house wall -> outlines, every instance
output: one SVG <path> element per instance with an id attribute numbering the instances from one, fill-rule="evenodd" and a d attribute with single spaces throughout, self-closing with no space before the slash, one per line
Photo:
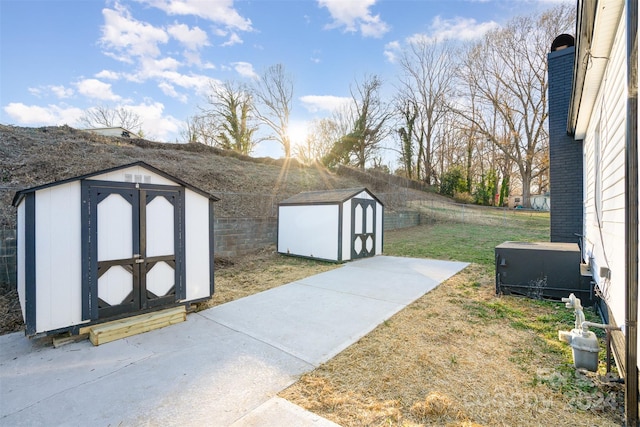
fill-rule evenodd
<path id="1" fill-rule="evenodd" d="M 282 253 L 338 261 L 339 215 L 339 204 L 326 205 L 279 206 L 278 252 Z M 343 246 L 343 256 L 345 251 Z"/>
<path id="2" fill-rule="evenodd" d="M 550 207 L 550 241 L 555 242 L 579 243 L 579 237 L 583 232 L 582 221 L 583 199 L 582 144 L 567 134 L 567 113 L 570 104 L 572 88 L 575 47 L 571 46 L 548 54 L 548 74 L 549 132 L 550 194 L 553 198 L 553 202 Z"/>
<path id="3" fill-rule="evenodd" d="M 624 25 L 619 25 L 607 67 L 597 98 L 596 106 L 591 115 L 584 141 L 584 210 L 585 250 L 586 258 L 591 262 L 594 279 L 612 313 L 616 324 L 624 326 L 625 312 L 625 253 L 624 249 L 625 233 L 625 187 L 624 183 L 626 131 L 626 37 Z M 601 275 L 601 268 L 608 268 L 611 276 Z M 598 175 L 601 177 L 599 186 L 595 181 Z M 599 156 L 595 151 L 599 144 Z"/>
<path id="4" fill-rule="evenodd" d="M 80 214 L 81 188 L 79 180 L 35 191 L 35 230 L 37 243 L 35 248 L 36 270 L 35 274 L 36 286 L 36 332 L 49 331 L 82 323 L 82 298 L 81 239 Z"/>

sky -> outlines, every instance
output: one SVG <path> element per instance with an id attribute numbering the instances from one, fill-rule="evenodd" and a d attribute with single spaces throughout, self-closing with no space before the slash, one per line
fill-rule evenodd
<path id="1" fill-rule="evenodd" d="M 110 108 L 126 107 L 141 117 L 145 134 L 150 139 L 166 142 L 181 142 L 185 121 L 206 105 L 206 96 L 212 83 L 228 81 L 251 84 L 271 65 L 282 64 L 293 78 L 294 86 L 290 131 L 294 145 L 303 141 L 311 120 L 330 116 L 333 110 L 350 98 L 350 87 L 367 76 L 378 75 L 389 94 L 400 71 L 396 58 L 413 37 L 447 38 L 471 42 L 516 16 L 551 7 L 554 0 L 167 0 L 0 0 L 0 124 L 34 127 L 60 125 L 82 128 L 78 120 L 89 107 L 102 106 Z M 252 155 L 278 158 L 284 154 L 276 142 L 264 141 L 256 149 Z"/>

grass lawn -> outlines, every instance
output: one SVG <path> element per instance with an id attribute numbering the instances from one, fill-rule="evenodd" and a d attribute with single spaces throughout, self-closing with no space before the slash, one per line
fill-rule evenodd
<path id="1" fill-rule="evenodd" d="M 548 213 L 522 211 L 510 211 L 502 217 L 502 212 L 489 209 L 483 211 L 476 208 L 465 215 L 466 222 L 460 223 L 443 223 L 439 222 L 430 226 L 425 226 L 396 230 L 385 233 L 384 250 L 385 254 L 389 255 L 462 261 L 475 263 L 493 268 L 495 246 L 506 241 L 549 241 L 549 217 Z M 487 225 L 484 220 L 493 218 L 499 218 L 496 224 Z"/>

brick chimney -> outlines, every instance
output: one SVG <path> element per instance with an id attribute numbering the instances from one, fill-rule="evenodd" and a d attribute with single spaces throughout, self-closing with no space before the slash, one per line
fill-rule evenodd
<path id="1" fill-rule="evenodd" d="M 558 242 L 579 243 L 579 238 L 583 233 L 583 164 L 582 141 L 577 141 L 567 133 L 567 122 L 573 82 L 575 49 L 573 36 L 566 34 L 562 34 L 555 39 L 548 54 L 548 110 L 550 173 L 550 242 Z"/>

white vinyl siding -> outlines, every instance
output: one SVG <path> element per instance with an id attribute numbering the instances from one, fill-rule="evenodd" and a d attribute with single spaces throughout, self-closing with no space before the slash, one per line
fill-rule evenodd
<path id="1" fill-rule="evenodd" d="M 618 324 L 624 324 L 625 278 L 624 247 L 624 202 L 624 167 L 626 118 L 626 47 L 624 25 L 619 25 L 608 64 L 589 123 L 584 141 L 585 159 L 585 252 L 591 260 L 595 279 Z M 611 280 L 599 276 L 601 266 L 611 270 Z M 596 163 L 600 166 L 600 183 L 597 182 L 598 176 Z M 598 145 L 600 146 L 600 156 L 595 152 Z M 606 59 L 593 58 L 592 61 L 601 61 Z M 599 216 L 597 205 L 602 206 Z"/>

